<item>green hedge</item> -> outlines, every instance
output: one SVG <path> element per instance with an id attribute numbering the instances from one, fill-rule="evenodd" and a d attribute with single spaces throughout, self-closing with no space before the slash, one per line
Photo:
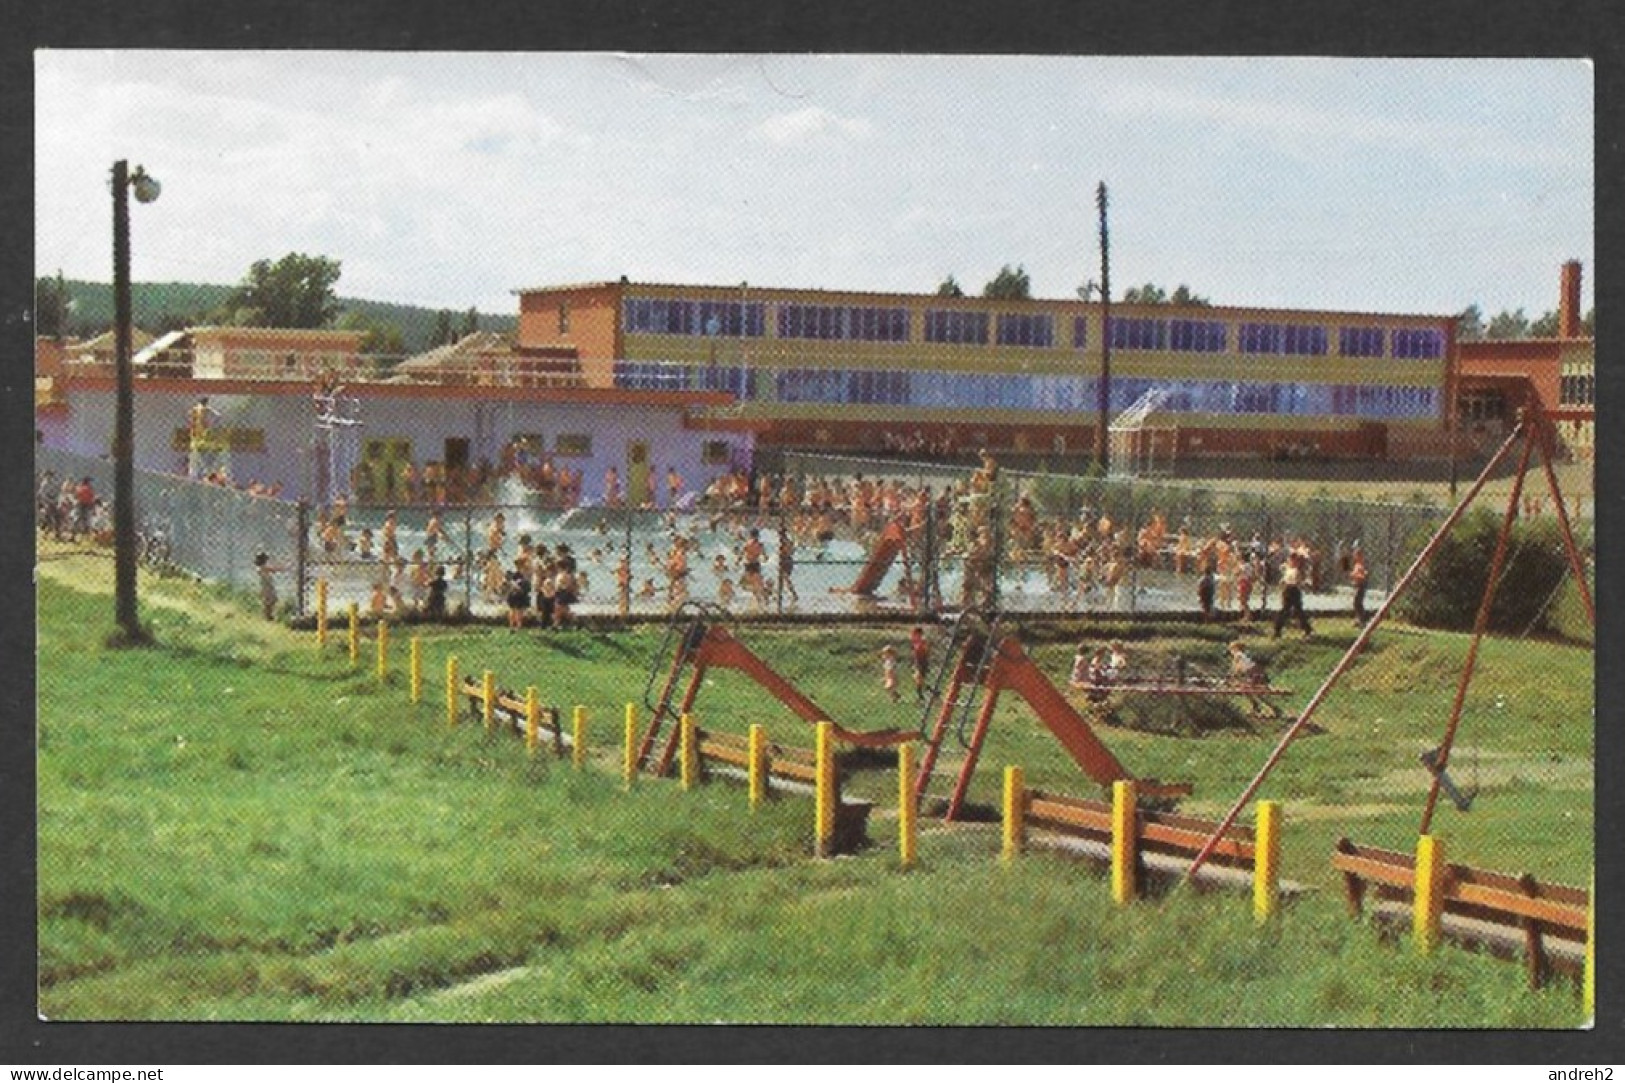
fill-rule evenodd
<path id="1" fill-rule="evenodd" d="M 1506 560 L 1490 612 L 1490 631 L 1504 635 L 1543 634 L 1590 641 L 1593 636 L 1571 576 L 1559 525 L 1553 518 L 1515 521 Z M 1471 631 L 1483 595 L 1501 523 L 1501 515 L 1483 508 L 1468 513 L 1442 543 L 1396 605 L 1399 616 L 1423 627 Z"/>

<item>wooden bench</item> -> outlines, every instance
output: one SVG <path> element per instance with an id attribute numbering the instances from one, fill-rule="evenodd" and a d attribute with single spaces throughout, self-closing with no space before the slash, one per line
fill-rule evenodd
<path id="1" fill-rule="evenodd" d="M 811 750 L 768 743 L 765 748 L 767 788 L 811 795 L 815 791 L 817 777 L 815 753 Z M 702 772 L 714 772 L 734 778 L 748 779 L 750 769 L 749 738 L 730 733 L 696 729 L 697 750 Z M 840 854 L 859 850 L 868 843 L 867 822 L 873 803 L 849 798 L 841 793 L 843 778 L 837 755 L 834 851 Z M 721 766 L 710 768 L 708 761 Z"/>
<path id="2" fill-rule="evenodd" d="M 1056 835 L 1062 848 L 1100 861 L 1111 862 L 1112 806 L 1107 802 L 1051 794 L 1029 789 L 1024 793 L 1024 814 L 1027 827 Z M 1195 857 L 1218 827 L 1218 823 L 1166 812 L 1137 810 L 1135 847 L 1138 862 L 1145 871 L 1165 877 L 1183 877 Z M 1228 829 L 1197 873 L 1196 883 L 1250 888 L 1255 861 L 1255 838 L 1252 829 L 1234 824 Z M 1296 894 L 1306 890 L 1302 885 L 1282 884 L 1283 894 Z"/>
<path id="3" fill-rule="evenodd" d="M 1590 896 L 1586 889 L 1541 882 L 1528 873 L 1517 876 L 1446 862 L 1439 932 L 1458 942 L 1483 948 L 1500 957 L 1523 957 L 1530 988 L 1541 988 L 1555 969 L 1577 974 L 1585 965 Z M 1343 874 L 1346 899 L 1351 915 L 1359 919 L 1368 909 L 1378 922 L 1398 924 L 1412 920 L 1415 901 L 1416 855 L 1358 845 L 1345 837 L 1339 840 L 1333 854 L 1333 866 Z"/>

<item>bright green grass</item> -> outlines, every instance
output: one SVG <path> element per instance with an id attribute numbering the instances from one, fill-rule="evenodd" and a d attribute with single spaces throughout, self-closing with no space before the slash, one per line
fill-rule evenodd
<path id="1" fill-rule="evenodd" d="M 49 1018 L 1042 1023 L 1213 1025 L 1574 1026 L 1579 1004 L 1571 985 L 1529 995 L 1520 968 L 1448 948 L 1423 961 L 1346 918 L 1329 876 L 1329 844 L 1339 834 L 1407 849 L 1421 804 L 1416 752 L 1438 737 L 1452 684 L 1431 671 L 1462 656 L 1461 637 L 1392 636 L 1320 716 L 1328 731 L 1296 745 L 1264 793 L 1285 803 L 1288 877 L 1319 885 L 1270 929 L 1257 930 L 1242 895 L 1179 897 L 1116 910 L 1090 867 L 1041 855 L 1001 868 L 992 824 L 926 831 L 920 870 L 896 870 L 892 772 L 857 771 L 851 787 L 878 799 L 868 852 L 830 863 L 809 860 L 811 803 L 788 796 L 749 816 L 740 788 L 718 783 L 684 794 L 672 780 L 641 779 L 629 794 L 619 784 L 620 703 L 640 697 L 655 630 L 545 637 L 490 629 L 425 632 L 426 702 L 407 704 L 403 634 L 388 684 L 344 661 L 341 633 L 319 658 L 310 636 L 267 626 L 218 596 L 171 580 L 142 586 L 157 649 L 103 651 L 111 600 L 91 575 L 73 589 L 46 575 L 40 583 L 40 1008 Z M 1590 864 L 1590 654 L 1572 648 L 1487 644 L 1479 683 L 1501 692 L 1469 713 L 1462 741 L 1482 747 L 1480 800 L 1470 815 L 1442 808 L 1435 827 L 1458 859 L 1583 883 Z M 468 723 L 446 728 L 441 680 L 451 650 L 469 671 L 490 665 L 504 686 L 539 685 L 545 703 L 588 705 L 595 757 L 584 772 Z M 743 631 L 739 633 L 848 726 L 902 725 L 910 714 L 880 694 L 876 651 L 897 631 Z M 1134 772 L 1195 781 L 1197 810 L 1222 811 L 1274 742 L 1275 729 L 1182 739 L 1107 727 L 1101 734 Z M 1017 701 L 1000 706 L 976 794 L 992 804 L 1002 763 L 1023 762 L 1034 784 L 1087 795 L 1094 789 Z M 761 720 L 784 743 L 810 744 L 810 730 L 735 674 L 716 672 L 698 704 L 704 724 L 731 730 Z M 1276 680 L 1307 694 L 1347 641 L 1282 642 Z M 1033 651 L 1049 673 L 1064 674 L 1073 638 L 1047 645 L 1033 628 Z M 1180 650 L 1221 652 L 1222 638 L 1194 628 L 1179 634 Z M 1587 768 L 1574 776 L 1533 769 L 1553 754 Z M 1391 806 L 1393 812 L 1336 815 L 1340 807 Z"/>

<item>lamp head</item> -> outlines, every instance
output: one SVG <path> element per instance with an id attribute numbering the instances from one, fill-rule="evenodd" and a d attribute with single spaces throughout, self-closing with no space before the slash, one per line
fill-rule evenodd
<path id="1" fill-rule="evenodd" d="M 154 202 L 159 197 L 161 190 L 161 184 L 154 178 L 145 172 L 143 167 L 137 166 L 130 178 L 131 188 L 138 202 L 145 204 Z"/>

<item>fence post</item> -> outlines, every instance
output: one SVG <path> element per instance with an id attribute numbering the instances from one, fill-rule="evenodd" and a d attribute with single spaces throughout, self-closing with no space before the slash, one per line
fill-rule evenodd
<path id="1" fill-rule="evenodd" d="M 1003 799 L 1002 859 L 1007 863 L 1014 861 L 1024 848 L 1025 834 L 1024 816 L 1025 804 L 1024 772 L 1020 766 L 1010 765 L 1005 768 Z"/>
<path id="2" fill-rule="evenodd" d="M 315 592 L 317 644 L 319 649 L 326 647 L 328 635 L 328 614 L 327 610 L 328 588 L 327 580 L 324 576 L 316 581 Z"/>
<path id="3" fill-rule="evenodd" d="M 1112 895 L 1115 903 L 1123 905 L 1133 900 L 1137 893 L 1136 785 L 1133 780 L 1118 780 L 1113 782 L 1112 825 Z"/>
<path id="4" fill-rule="evenodd" d="M 527 755 L 535 756 L 539 742 L 539 706 L 538 691 L 535 685 L 527 686 L 525 703 L 526 721 L 526 743 Z"/>
<path id="5" fill-rule="evenodd" d="M 454 654 L 447 657 L 446 665 L 446 713 L 448 727 L 456 727 L 458 718 L 458 657 Z"/>
<path id="6" fill-rule="evenodd" d="M 684 711 L 680 719 L 680 783 L 684 790 L 691 790 L 698 781 L 698 762 L 696 733 L 692 715 Z"/>
<path id="7" fill-rule="evenodd" d="M 377 621 L 377 676 L 380 683 L 387 681 L 388 655 L 388 622 L 381 618 Z"/>
<path id="8" fill-rule="evenodd" d="M 465 504 L 464 511 L 464 522 L 465 530 L 463 558 L 463 575 L 465 599 L 465 614 L 472 615 L 472 582 L 475 574 L 472 545 L 472 508 Z"/>
<path id="9" fill-rule="evenodd" d="M 1418 840 L 1414 877 L 1413 938 L 1418 951 L 1424 954 L 1430 953 L 1436 945 L 1439 935 L 1445 885 L 1445 860 L 1442 844 L 1431 835 L 1421 835 Z"/>
<path id="10" fill-rule="evenodd" d="M 482 720 L 487 734 L 494 729 L 494 713 L 496 694 L 494 672 L 488 669 L 483 671 L 482 678 Z"/>
<path id="11" fill-rule="evenodd" d="M 834 762 L 833 737 L 833 724 L 828 721 L 819 721 L 816 727 L 815 754 L 815 854 L 819 857 L 833 856 L 836 812 L 838 796 Z"/>
<path id="12" fill-rule="evenodd" d="M 1261 923 L 1268 921 L 1277 911 L 1279 899 L 1280 816 L 1278 802 L 1265 800 L 1259 802 L 1257 810 L 1254 867 L 1254 905 L 1255 919 Z"/>
<path id="13" fill-rule="evenodd" d="M 359 667 L 359 608 L 357 603 L 351 602 L 348 608 L 348 649 L 349 661 L 352 667 Z"/>
<path id="14" fill-rule="evenodd" d="M 906 742 L 898 747 L 899 841 L 899 857 L 901 868 L 908 869 L 915 864 L 917 849 L 917 800 L 914 788 L 914 743 Z"/>
<path id="15" fill-rule="evenodd" d="M 768 766 L 765 733 L 761 724 L 750 724 L 748 731 L 748 757 L 749 804 L 753 811 L 761 805 L 766 795 Z"/>
<path id="16" fill-rule="evenodd" d="M 421 636 L 414 636 L 410 638 L 409 659 L 410 703 L 415 704 L 421 703 L 422 683 L 422 663 Z"/>
<path id="17" fill-rule="evenodd" d="M 309 535 L 309 504 L 302 498 L 296 505 L 296 519 L 297 541 L 295 549 L 296 612 L 301 617 L 305 614 L 307 566 Z"/>
<path id="18" fill-rule="evenodd" d="M 585 762 L 587 711 L 584 705 L 576 705 L 573 710 L 572 725 L 572 767 L 579 770 Z"/>
<path id="19" fill-rule="evenodd" d="M 629 702 L 625 705 L 624 714 L 623 773 L 623 787 L 629 790 L 633 782 L 636 766 L 637 714 L 635 704 Z"/>

